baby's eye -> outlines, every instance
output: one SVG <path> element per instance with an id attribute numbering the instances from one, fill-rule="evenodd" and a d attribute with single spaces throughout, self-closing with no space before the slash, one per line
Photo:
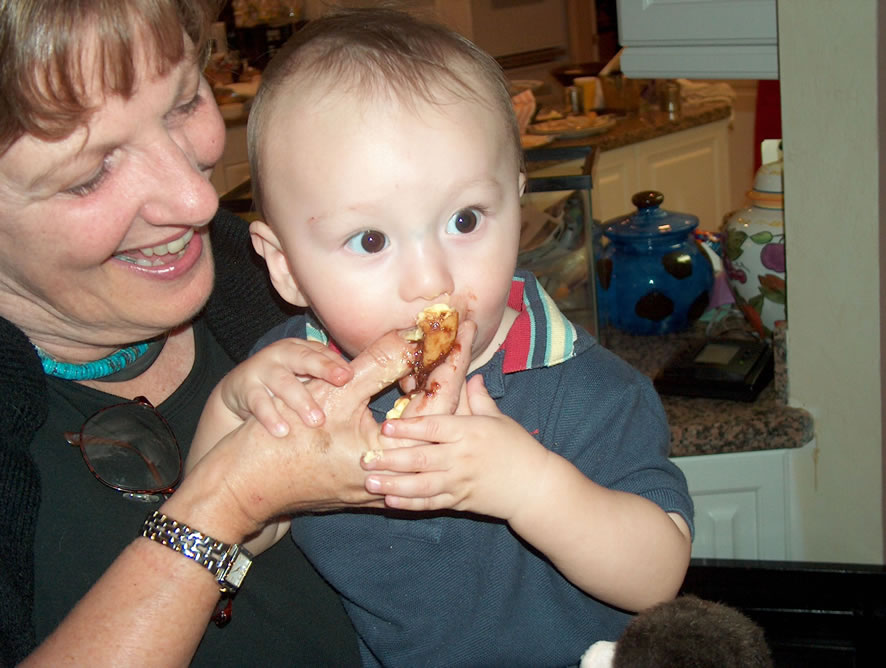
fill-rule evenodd
<path id="1" fill-rule="evenodd" d="M 381 251 L 388 246 L 388 240 L 384 234 L 375 230 L 366 230 L 351 237 L 346 243 L 346 247 L 355 252 L 373 254 Z"/>
<path id="2" fill-rule="evenodd" d="M 447 227 L 446 232 L 450 234 L 467 234 L 473 232 L 477 227 L 483 215 L 481 211 L 472 207 L 460 210 L 453 215 L 447 223 Z"/>

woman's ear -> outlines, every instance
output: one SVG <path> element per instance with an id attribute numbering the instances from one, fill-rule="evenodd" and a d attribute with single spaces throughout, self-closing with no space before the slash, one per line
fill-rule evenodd
<path id="1" fill-rule="evenodd" d="M 519 178 L 519 193 L 521 197 L 525 194 L 525 190 L 527 182 L 527 176 L 525 171 L 521 171 Z"/>
<path id="2" fill-rule="evenodd" d="M 288 260 L 277 236 L 265 222 L 257 220 L 250 224 L 250 233 L 253 246 L 258 254 L 263 257 L 268 268 L 272 284 L 283 299 L 296 306 L 309 306 L 292 274 Z"/>

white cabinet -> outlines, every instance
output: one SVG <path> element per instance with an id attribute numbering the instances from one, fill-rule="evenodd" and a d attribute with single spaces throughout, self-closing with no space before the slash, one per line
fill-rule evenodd
<path id="1" fill-rule="evenodd" d="M 778 79 L 778 69 L 776 0 L 618 0 L 619 41 L 625 48 L 621 58 L 621 67 L 627 76 L 634 78 L 671 78 L 680 77 L 694 79 L 724 78 L 751 79 Z"/>
<path id="2" fill-rule="evenodd" d="M 224 151 L 221 159 L 217 164 L 211 176 L 211 182 L 220 196 L 249 178 L 249 170 L 246 134 L 246 123 L 240 123 L 228 127 L 226 131 L 226 142 Z"/>
<path id="3" fill-rule="evenodd" d="M 679 457 L 671 459 L 685 473 L 695 506 L 695 536 L 691 555 L 696 558 L 711 558 L 773 560 L 800 559 L 792 548 L 791 521 L 792 481 L 792 457 L 796 451 L 780 449 L 749 452 Z"/>
<path id="4" fill-rule="evenodd" d="M 715 231 L 719 229 L 723 215 L 731 210 L 729 143 L 729 121 L 725 119 L 600 153 L 596 166 L 592 196 L 594 218 L 603 222 L 615 216 L 633 212 L 632 195 L 643 190 L 657 190 L 666 196 L 662 207 L 668 210 L 692 214 L 699 217 L 700 228 Z"/>

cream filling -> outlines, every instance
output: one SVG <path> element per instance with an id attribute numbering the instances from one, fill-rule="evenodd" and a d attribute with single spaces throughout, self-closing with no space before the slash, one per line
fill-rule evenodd
<path id="1" fill-rule="evenodd" d="M 144 267 L 161 266 L 169 262 L 170 258 L 161 259 L 158 257 L 153 260 L 147 259 L 156 256 L 163 256 L 174 255 L 172 261 L 176 260 L 183 256 L 187 246 L 193 237 L 194 233 L 194 228 L 190 228 L 183 236 L 168 243 L 155 246 L 135 249 L 145 257 L 135 257 L 121 253 L 114 256 L 115 258 Z"/>

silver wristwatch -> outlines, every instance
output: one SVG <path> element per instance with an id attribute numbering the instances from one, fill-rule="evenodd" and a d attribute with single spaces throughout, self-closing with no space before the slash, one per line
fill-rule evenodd
<path id="1" fill-rule="evenodd" d="M 168 517 L 159 511 L 154 511 L 145 521 L 141 535 L 151 540 L 162 544 L 201 564 L 213 574 L 218 583 L 222 594 L 234 594 L 239 588 L 252 563 L 253 555 L 238 544 L 227 544 L 216 540 Z"/>

